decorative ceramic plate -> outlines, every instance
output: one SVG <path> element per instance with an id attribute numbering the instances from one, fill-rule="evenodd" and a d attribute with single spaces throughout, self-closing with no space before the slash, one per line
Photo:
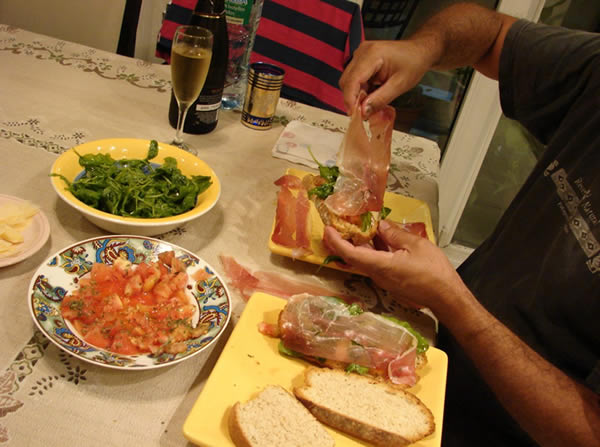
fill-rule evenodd
<path id="1" fill-rule="evenodd" d="M 288 301 L 277 297 L 261 293 L 254 293 L 248 302 L 238 322 L 232 332 L 200 395 L 189 413 L 183 426 L 184 436 L 190 441 L 198 445 L 208 447 L 225 447 L 234 445 L 228 432 L 228 421 L 231 409 L 236 402 L 246 402 L 268 385 L 279 385 L 292 392 L 293 388 L 302 385 L 304 381 L 304 371 L 310 364 L 302 359 L 287 357 L 278 352 L 279 339 L 266 336 L 259 332 L 258 327 L 261 322 L 276 324 L 280 312 Z M 433 413 L 436 427 L 433 434 L 416 443 L 411 445 L 415 447 L 440 447 L 441 443 L 448 359 L 444 352 L 431 346 L 427 352 L 427 364 L 419 372 L 420 379 L 416 385 L 407 390 L 416 395 Z M 367 444 L 333 428 L 326 427 L 338 447 L 350 447 L 367 446 Z"/>
<path id="2" fill-rule="evenodd" d="M 433 230 L 431 214 L 427 203 L 420 200 L 389 192 L 384 194 L 384 205 L 392 210 L 386 220 L 401 223 L 410 223 L 419 222 L 424 224 L 427 236 L 431 242 L 436 243 L 435 235 Z M 322 242 L 324 229 L 324 225 L 314 204 L 310 201 L 309 217 L 310 221 L 310 247 L 312 252 L 295 258 L 299 260 L 339 270 L 353 272 L 353 270 L 335 262 L 324 264 L 325 260 L 330 254 L 324 246 Z M 272 238 L 276 222 L 275 217 L 274 219 L 268 243 L 270 251 L 276 254 L 294 258 L 293 249 L 273 242 Z M 289 167 L 284 174 L 301 178 L 310 173 L 305 171 Z"/>
<path id="3" fill-rule="evenodd" d="M 33 276 L 29 288 L 29 309 L 35 323 L 47 338 L 60 348 L 80 359 L 97 365 L 126 370 L 150 369 L 174 364 L 194 356 L 212 345 L 223 332 L 230 319 L 231 309 L 230 295 L 224 283 L 215 270 L 196 255 L 180 247 L 160 240 L 144 237 L 125 235 L 92 238 L 76 243 L 58 252 L 41 265 Z M 86 343 L 69 322 L 63 318 L 60 309 L 62 299 L 77 288 L 78 280 L 90 272 L 94 263 L 112 264 L 119 257 L 127 259 L 134 264 L 157 261 L 159 254 L 171 250 L 187 267 L 186 271 L 189 277 L 187 287 L 189 301 L 198 307 L 192 324 L 209 323 L 208 333 L 185 341 L 186 348 L 184 352 L 173 354 L 166 353 L 128 356 L 111 352 Z M 195 281 L 191 278 L 198 270 L 204 270 L 206 279 Z"/>
<path id="4" fill-rule="evenodd" d="M 35 254 L 47 241 L 50 233 L 50 227 L 47 218 L 40 209 L 33 217 L 30 224 L 23 230 L 23 234 L 24 242 L 19 246 L 18 251 L 6 257 L 0 259 L 0 267 L 11 265 L 19 262 Z M 6 204 L 15 204 L 27 202 L 25 200 L 15 197 L 7 195 L 0 195 L 0 207 Z"/>
<path id="5" fill-rule="evenodd" d="M 67 189 L 64 180 L 55 176 L 51 177 L 51 184 L 61 199 L 80 212 L 93 223 L 103 229 L 115 234 L 135 234 L 145 236 L 153 236 L 164 233 L 195 219 L 209 212 L 215 205 L 220 197 L 221 189 L 220 182 L 215 172 L 203 161 L 191 153 L 171 145 L 158 142 L 159 149 L 158 154 L 151 162 L 158 165 L 163 163 L 166 157 L 176 158 L 177 166 L 184 175 L 188 177 L 195 175 L 211 176 L 212 185 L 205 191 L 198 195 L 196 206 L 192 209 L 184 213 L 168 217 L 158 218 L 136 218 L 119 216 L 95 209 L 79 200 Z M 59 156 L 54 163 L 51 170 L 51 174 L 60 174 L 72 182 L 82 175 L 83 169 L 79 163 L 79 155 L 94 154 L 109 154 L 114 160 L 131 159 L 145 159 L 151 140 L 116 138 L 88 142 L 70 149 Z"/>

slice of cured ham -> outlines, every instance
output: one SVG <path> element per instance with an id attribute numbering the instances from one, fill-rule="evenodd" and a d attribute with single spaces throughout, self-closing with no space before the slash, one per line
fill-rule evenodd
<path id="1" fill-rule="evenodd" d="M 277 205 L 275 221 L 275 227 L 272 236 L 272 241 L 282 246 L 287 247 L 292 249 L 292 257 L 295 258 L 312 253 L 310 245 L 310 231 L 308 218 L 310 206 L 306 189 L 302 185 L 301 179 L 292 175 L 284 175 L 275 181 L 274 184 L 280 186 Z"/>
<path id="2" fill-rule="evenodd" d="M 418 379 L 415 370 L 418 342 L 415 336 L 404 327 L 382 316 L 369 312 L 352 315 L 347 305 L 334 298 L 307 294 L 291 296 L 279 319 L 279 335 L 285 347 L 309 357 L 326 359 L 344 364 L 356 364 L 373 370 L 397 384 L 414 385 Z"/>
<path id="3" fill-rule="evenodd" d="M 421 222 L 410 222 L 408 223 L 399 223 L 398 225 L 404 230 L 421 237 L 428 238 L 426 227 L 425 223 Z"/>
<path id="4" fill-rule="evenodd" d="M 387 106 L 373 114 L 369 119 L 369 129 L 371 136 L 368 135 L 364 125 L 359 105 L 364 97 L 362 95 L 354 108 L 348 128 L 337 155 L 337 165 L 340 171 L 333 193 L 324 201 L 331 212 L 340 216 L 356 216 L 369 211 L 378 212 L 382 209 L 391 156 L 391 145 L 395 111 L 393 107 Z"/>
<path id="5" fill-rule="evenodd" d="M 240 264 L 230 256 L 221 255 L 220 260 L 224 270 L 225 275 L 229 281 L 229 285 L 237 289 L 241 294 L 243 298 L 247 301 L 253 293 L 258 292 L 266 293 L 284 298 L 288 298 L 294 295 L 306 292 L 318 295 L 335 296 L 339 296 L 350 303 L 360 301 L 360 298 L 341 293 L 316 284 L 303 281 L 299 281 L 274 272 L 257 271 L 253 272 Z"/>

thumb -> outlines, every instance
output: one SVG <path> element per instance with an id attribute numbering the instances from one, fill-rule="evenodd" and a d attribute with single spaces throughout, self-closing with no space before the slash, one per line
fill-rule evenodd
<path id="1" fill-rule="evenodd" d="M 379 225 L 378 230 L 378 237 L 393 251 L 402 249 L 406 249 L 411 240 L 412 235 L 397 224 L 386 220 L 382 220 Z"/>
<path id="2" fill-rule="evenodd" d="M 382 84 L 382 85 L 372 91 L 362 103 L 362 114 L 365 119 L 369 117 L 374 113 L 382 109 L 392 101 L 398 96 L 394 94 L 392 89 L 386 84 Z"/>

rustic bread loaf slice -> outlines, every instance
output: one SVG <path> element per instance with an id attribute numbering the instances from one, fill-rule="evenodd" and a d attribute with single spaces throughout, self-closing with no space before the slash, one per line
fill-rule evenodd
<path id="1" fill-rule="evenodd" d="M 415 442 L 433 433 L 435 429 L 434 419 L 430 410 L 414 395 L 407 391 L 368 377 L 342 371 L 325 368 L 309 367 L 305 374 L 305 385 L 294 389 L 294 394 L 311 412 L 321 422 L 377 446 L 404 446 Z"/>
<path id="2" fill-rule="evenodd" d="M 327 207 L 324 200 L 313 194 L 308 196 L 312 200 L 321 219 L 326 226 L 333 226 L 341 235 L 345 239 L 350 240 L 356 245 L 360 245 L 368 243 L 376 234 L 380 219 L 380 212 L 370 212 L 369 217 L 369 222 L 365 229 L 362 229 L 362 220 L 360 224 L 350 222 L 347 217 L 336 215 Z M 308 174 L 302 178 L 302 183 L 305 189 L 309 192 L 314 188 L 322 185 L 327 181 L 318 175 Z"/>
<path id="3" fill-rule="evenodd" d="M 236 403 L 232 409 L 229 419 L 229 434 L 237 447 L 271 447 L 275 446 L 298 447 L 325 447 L 334 446 L 335 442 L 326 430 L 298 400 L 281 386 L 269 385 L 254 398 L 245 403 Z"/>

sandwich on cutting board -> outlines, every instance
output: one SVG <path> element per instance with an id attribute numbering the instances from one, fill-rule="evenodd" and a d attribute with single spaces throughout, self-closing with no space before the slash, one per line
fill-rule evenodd
<path id="1" fill-rule="evenodd" d="M 386 188 L 391 155 L 391 146 L 395 109 L 388 105 L 369 117 L 369 136 L 364 126 L 359 105 L 367 94 L 362 91 L 352 113 L 350 122 L 337 155 L 337 167 L 331 168 L 320 166 L 320 175 L 307 175 L 302 180 L 310 198 L 314 203 L 324 224 L 332 226 L 338 230 L 344 239 L 349 239 L 356 245 L 366 244 L 375 236 L 382 215 L 384 195 Z"/>
<path id="2" fill-rule="evenodd" d="M 264 392 L 244 404 L 236 403 L 229 419 L 230 435 L 238 447 L 263 447 L 275 445 L 296 446 L 328 445 L 321 436 L 317 421 L 375 446 L 405 446 L 421 440 L 434 432 L 435 424 L 433 414 L 420 399 L 405 389 L 418 381 L 418 365 L 426 362 L 427 343 L 411 328 L 392 318 L 362 311 L 358 305 L 349 305 L 339 298 L 302 294 L 291 297 L 279 316 L 277 325 L 260 324 L 259 329 L 263 334 L 280 338 L 280 352 L 284 355 L 302 358 L 323 367 L 310 366 L 305 370 L 304 385 L 292 389 L 296 399 L 266 399 Z M 298 400 L 305 406 L 298 410 Z M 309 418 L 302 410 L 309 410 Z"/>

